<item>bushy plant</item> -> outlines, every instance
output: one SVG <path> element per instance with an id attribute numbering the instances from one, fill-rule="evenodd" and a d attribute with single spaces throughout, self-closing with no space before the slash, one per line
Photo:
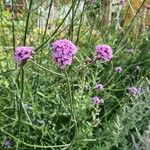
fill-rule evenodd
<path id="1" fill-rule="evenodd" d="M 134 18 L 129 25 L 121 29 L 115 29 L 115 21 L 111 25 L 103 24 L 103 18 L 98 11 L 104 11 L 98 2 L 73 0 L 68 4 L 69 10 L 63 14 L 63 18 L 59 18 L 52 19 L 51 15 L 54 5 L 54 0 L 48 1 L 47 8 L 43 3 L 32 0 L 26 2 L 19 18 L 15 20 L 13 12 L 17 3 L 15 0 L 12 0 L 12 8 L 10 12 L 6 11 L 3 3 L 0 1 L 1 14 L 1 19 L 0 23 L 2 26 L 0 34 L 1 41 L 0 50 L 0 137 L 1 150 L 7 148 L 20 150 L 21 149 L 62 149 L 74 149 L 111 150 L 116 149 L 120 150 L 139 149 L 147 149 L 150 140 L 146 136 L 146 132 L 149 131 L 149 83 L 150 71 L 149 66 L 150 62 L 149 43 L 149 34 L 146 30 L 136 36 L 133 28 Z M 37 24 L 43 16 L 46 21 L 43 27 Z M 45 7 L 44 12 L 40 8 Z M 135 18 L 138 19 L 138 11 Z M 82 7 L 78 11 L 82 3 Z M 90 16 L 94 13 L 94 17 Z"/>

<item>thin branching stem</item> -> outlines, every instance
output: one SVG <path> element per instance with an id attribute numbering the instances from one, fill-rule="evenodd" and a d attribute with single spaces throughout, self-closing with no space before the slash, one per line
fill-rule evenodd
<path id="1" fill-rule="evenodd" d="M 42 145 L 38 145 L 34 144 L 36 145 L 29 144 L 23 141 L 22 141 L 19 139 L 15 137 L 2 128 L 0 128 L 1 133 L 2 132 L 8 136 L 12 138 L 19 143 L 29 147 L 36 148 L 61 148 L 70 146 L 70 144 L 60 145 L 50 145 L 46 146 Z"/>
<path id="2" fill-rule="evenodd" d="M 29 8 L 27 16 L 26 24 L 25 29 L 24 42 L 24 47 L 26 44 L 26 40 L 28 29 L 29 21 L 31 13 L 31 11 L 33 0 L 30 0 Z"/>
<path id="3" fill-rule="evenodd" d="M 70 13 L 73 7 L 74 7 L 74 3 L 76 3 L 76 0 L 74 0 L 70 8 L 65 16 L 59 25 L 49 38 L 46 39 L 40 46 L 36 48 L 36 52 L 37 51 L 43 47 L 50 39 L 54 36 L 61 27 L 62 25 L 63 24 Z"/>

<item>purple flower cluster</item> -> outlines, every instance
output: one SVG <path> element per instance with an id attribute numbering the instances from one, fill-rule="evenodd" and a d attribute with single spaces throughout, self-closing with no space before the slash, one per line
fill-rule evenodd
<path id="1" fill-rule="evenodd" d="M 115 70 L 117 73 L 121 73 L 123 69 L 121 69 L 123 68 L 119 66 L 115 68 Z"/>
<path id="2" fill-rule="evenodd" d="M 98 105 L 99 104 L 104 103 L 104 100 L 96 96 L 92 98 L 92 102 L 94 105 Z"/>
<path id="3" fill-rule="evenodd" d="M 134 96 L 138 94 L 139 94 L 140 90 L 134 86 L 133 86 L 129 88 L 130 93 L 134 95 Z"/>
<path id="4" fill-rule="evenodd" d="M 103 84 L 97 84 L 96 87 L 96 89 L 102 91 L 104 88 Z"/>
<path id="5" fill-rule="evenodd" d="M 19 48 L 18 46 L 15 50 L 15 53 L 14 54 L 16 62 L 20 63 L 20 64 L 25 62 L 30 59 L 32 59 L 32 57 L 35 52 L 34 53 L 34 48 L 33 47 L 21 46 Z"/>
<path id="6" fill-rule="evenodd" d="M 96 58 L 97 60 L 101 60 L 107 62 L 111 60 L 113 56 L 113 52 L 111 47 L 110 46 L 105 44 L 100 44 L 102 45 L 97 45 L 96 48 Z"/>
<path id="7" fill-rule="evenodd" d="M 62 69 L 64 69 L 67 65 L 71 65 L 73 59 L 75 54 L 76 54 L 77 50 L 77 47 L 70 41 L 66 39 L 61 39 L 63 40 L 57 40 L 53 43 L 52 44 L 53 53 L 52 57 L 54 62 Z"/>

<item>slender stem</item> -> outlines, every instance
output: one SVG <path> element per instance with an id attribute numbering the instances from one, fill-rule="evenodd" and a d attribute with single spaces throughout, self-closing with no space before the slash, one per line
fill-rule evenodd
<path id="1" fill-rule="evenodd" d="M 122 23 L 122 27 L 123 27 L 127 18 L 128 13 L 130 8 L 130 7 L 129 5 L 124 16 Z"/>
<path id="2" fill-rule="evenodd" d="M 40 68 L 46 71 L 54 74 L 57 75 L 64 77 L 64 75 L 62 74 L 60 74 L 51 70 L 48 69 L 39 64 L 34 61 L 30 60 L 30 62 L 31 62 Z"/>
<path id="3" fill-rule="evenodd" d="M 69 76 L 71 76 L 82 71 L 84 71 L 84 69 L 93 64 L 96 60 L 94 60 L 85 66 L 74 72 L 68 75 Z"/>
<path id="4" fill-rule="evenodd" d="M 116 74 L 115 72 L 110 79 L 103 85 L 107 86 L 105 85 L 109 84 Z"/>
<path id="5" fill-rule="evenodd" d="M 129 28 L 131 32 L 132 29 L 130 29 L 133 23 L 137 17 L 137 16 L 142 8 L 145 2 L 145 0 L 144 0 L 141 5 L 139 9 L 137 11 L 130 23 L 128 27 L 126 28 L 124 33 L 123 38 L 117 38 L 121 40 L 118 41 L 118 46 L 119 48 L 122 43 L 127 34 L 127 33 L 131 33 L 129 32 Z M 120 35 L 119 34 L 119 36 L 120 36 Z"/>
<path id="6" fill-rule="evenodd" d="M 50 17 L 52 7 L 53 1 L 54 0 L 51 0 L 49 5 L 49 2 L 48 5 L 49 9 L 48 7 L 48 13 L 45 27 L 44 32 L 42 39 L 42 43 L 43 43 L 45 38 L 48 27 L 48 25 Z M 34 89 L 36 92 L 39 82 L 39 73 L 35 81 L 34 82 L 35 88 Z M 43 50 L 40 51 L 40 56 L 41 58 L 39 62 L 41 65 L 43 54 Z M 35 93 L 34 97 L 35 99 L 37 95 Z M 42 8 L 42 4 L 41 2 L 41 6 Z M 38 71 L 40 71 L 39 69 Z M 37 69 L 38 69 L 38 68 L 37 67 Z M 46 68 L 46 70 L 47 70 L 47 69 Z"/>
<path id="7" fill-rule="evenodd" d="M 27 17 L 25 30 L 24 41 L 24 45 L 26 45 L 26 39 L 28 28 L 30 15 L 31 13 L 32 4 L 33 0 L 30 0 L 30 3 Z"/>
<path id="8" fill-rule="evenodd" d="M 75 0 L 73 2 L 73 3 L 68 11 L 62 21 L 56 29 L 49 38 L 46 39 L 40 46 L 36 48 L 36 52 L 37 51 L 47 43 L 57 32 L 65 21 L 68 16 L 69 15 L 71 11 L 74 6 L 74 3 L 77 1 Z"/>
<path id="9" fill-rule="evenodd" d="M 53 0 L 51 0 L 48 12 L 46 23 L 44 33 L 42 42 L 43 41 L 44 43 L 44 40 L 48 26 L 48 24 L 50 16 L 52 6 L 53 2 Z"/>
<path id="10" fill-rule="evenodd" d="M 29 122 L 22 120 L 21 119 L 21 123 L 22 123 L 26 126 L 31 126 L 29 127 L 33 126 L 32 127 L 37 129 L 40 130 L 41 130 L 41 126 L 33 125 L 35 124 L 30 124 Z M 12 120 L 12 122 L 15 121 L 13 122 L 17 122 L 17 119 L 11 117 L 1 112 L 0 113 L 1 115 L 10 120 Z"/>
<path id="11" fill-rule="evenodd" d="M 71 144 L 59 145 L 50 145 L 46 146 L 42 145 L 35 145 L 29 144 L 23 141 L 22 141 L 19 139 L 15 137 L 6 131 L 2 128 L 0 128 L 0 131 L 4 133 L 10 137 L 12 138 L 19 143 L 20 143 L 29 147 L 38 148 L 56 148 L 67 147 Z"/>
<path id="12" fill-rule="evenodd" d="M 22 107 L 24 111 L 27 118 L 31 125 L 33 125 L 31 120 L 29 116 L 26 108 L 23 102 L 22 103 Z"/>
<path id="13" fill-rule="evenodd" d="M 73 3 L 73 0 L 72 1 L 72 6 L 73 4 L 72 10 L 72 15 L 70 27 L 69 32 L 69 36 L 72 41 L 73 39 L 73 35 L 74 25 L 74 21 L 75 15 L 76 15 L 74 10 L 75 4 L 76 3 Z"/>
<path id="14" fill-rule="evenodd" d="M 11 69 L 0 73 L 0 75 L 7 74 L 7 73 L 15 71 L 17 69 Z"/>
<path id="15" fill-rule="evenodd" d="M 13 15 L 12 13 L 13 18 L 12 20 L 12 24 L 13 38 L 13 51 L 15 51 L 15 31 L 14 18 L 14 0 L 12 0 L 12 9 Z"/>
<path id="16" fill-rule="evenodd" d="M 70 112 L 73 119 L 74 119 L 74 115 L 73 110 L 74 112 L 73 103 L 72 92 L 71 88 L 70 79 L 69 79 L 67 71 L 65 69 L 65 72 L 67 80 L 68 87 L 70 100 Z"/>
<path id="17" fill-rule="evenodd" d="M 146 77 L 149 77 L 150 73 L 150 69 L 149 69 L 142 78 L 138 81 L 138 85 L 140 85 Z"/>
<path id="18" fill-rule="evenodd" d="M 46 1 L 48 0 L 44 0 L 40 2 L 40 4 L 35 8 L 31 10 L 34 11 L 38 9 L 45 1 Z"/>
<path id="19" fill-rule="evenodd" d="M 21 70 L 21 86 L 20 99 L 19 104 L 18 117 L 18 138 L 20 139 L 21 128 L 21 124 L 22 110 L 22 103 L 23 99 L 24 87 L 24 71 L 22 67 Z M 17 149 L 19 150 L 19 143 L 17 143 Z"/>
<path id="20" fill-rule="evenodd" d="M 20 99 L 19 103 L 18 118 L 18 138 L 20 139 L 21 128 L 21 124 L 22 110 L 23 110 L 22 105 L 23 98 L 24 88 L 24 73 L 23 66 L 20 71 L 21 71 L 21 86 Z M 23 43 L 25 47 L 26 43 L 26 39 L 28 28 L 29 21 L 31 10 L 33 0 L 31 0 L 30 3 L 27 17 L 25 31 L 24 39 L 24 43 Z M 17 143 L 16 149 L 19 150 L 19 143 Z"/>
<path id="21" fill-rule="evenodd" d="M 84 4 L 82 12 L 80 18 L 79 25 L 77 33 L 77 37 L 76 44 L 78 44 L 80 32 L 82 24 L 83 16 L 83 15 L 85 8 L 86 4 L 86 0 L 84 0 Z M 80 1 L 79 0 L 79 2 L 80 2 Z"/>
<path id="22" fill-rule="evenodd" d="M 75 129 L 75 131 L 74 136 L 68 148 L 68 149 L 72 150 L 72 147 L 75 142 L 78 132 L 78 130 L 76 118 L 74 112 L 73 99 L 73 95 L 70 82 L 70 79 L 68 75 L 67 70 L 65 70 L 65 72 L 67 80 L 68 87 L 70 99 L 70 108 L 71 120 L 72 118 L 74 123 Z"/>

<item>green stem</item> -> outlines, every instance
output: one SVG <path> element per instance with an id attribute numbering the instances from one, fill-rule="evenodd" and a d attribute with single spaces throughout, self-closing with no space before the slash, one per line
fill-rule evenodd
<path id="1" fill-rule="evenodd" d="M 80 33 L 81 27 L 82 25 L 83 15 L 85 8 L 86 4 L 86 0 L 84 0 L 84 4 L 82 12 L 80 18 L 79 25 L 77 33 L 77 37 L 76 44 L 78 44 Z M 80 1 L 79 0 L 79 2 L 80 2 Z"/>
<path id="2" fill-rule="evenodd" d="M 32 9 L 32 11 L 37 11 L 35 10 L 39 9 L 40 6 L 46 1 L 48 0 L 44 0 L 41 2 L 40 3 L 36 8 Z"/>
<path id="3" fill-rule="evenodd" d="M 35 149 L 36 148 L 56 148 L 67 147 L 71 144 L 59 145 L 50 145 L 46 146 L 42 145 L 35 145 L 29 144 L 23 141 L 22 141 L 19 139 L 15 137 L 6 131 L 2 128 L 0 128 L 0 131 L 7 135 L 8 136 L 12 138 L 19 143 L 20 143 L 29 147 L 31 147 Z"/>
<path id="4" fill-rule="evenodd" d="M 82 71 L 84 71 L 84 69 L 91 65 L 95 62 L 97 61 L 95 60 L 92 61 L 88 64 L 76 71 L 66 76 L 71 76 Z"/>
<path id="5" fill-rule="evenodd" d="M 20 139 L 21 128 L 21 124 L 22 110 L 22 104 L 24 89 L 24 71 L 22 67 L 21 69 L 21 86 L 20 99 L 19 104 L 18 117 L 18 138 Z M 19 143 L 17 143 L 17 150 L 19 150 Z"/>
<path id="6" fill-rule="evenodd" d="M 30 60 L 30 62 L 31 62 L 35 65 L 44 70 L 53 74 L 58 75 L 64 77 L 65 77 L 65 75 L 55 72 L 46 68 L 39 64 L 34 61 Z"/>
<path id="7" fill-rule="evenodd" d="M 44 33 L 43 37 L 42 42 L 44 42 L 44 40 L 48 26 L 49 18 L 50 18 L 51 10 L 53 2 L 53 0 L 51 0 L 48 12 L 48 14 L 45 27 Z"/>
<path id="8" fill-rule="evenodd" d="M 53 2 L 53 0 L 51 0 L 50 4 L 48 5 L 50 5 L 49 8 L 47 18 L 45 27 L 44 32 L 42 39 L 42 42 L 44 42 L 44 41 L 48 27 L 49 17 L 50 19 L 51 10 Z M 39 83 L 39 74 L 38 74 L 36 79 L 34 83 L 35 86 L 34 90 L 36 91 Z M 41 58 L 39 62 L 41 65 L 43 54 L 43 50 L 41 50 L 40 53 Z M 34 97 L 35 99 L 37 95 L 35 93 Z M 41 5 L 42 7 L 42 2 Z M 37 67 L 37 69 L 38 69 L 38 68 Z M 46 70 L 47 70 L 47 69 L 46 68 Z M 39 73 L 39 70 L 38 71 Z"/>
<path id="9" fill-rule="evenodd" d="M 70 100 L 70 110 L 71 116 L 73 119 L 74 121 L 74 114 L 73 111 L 74 113 L 73 103 L 72 90 L 71 90 L 70 77 L 69 79 L 68 74 L 66 70 L 65 71 L 65 72 L 67 80 L 68 87 Z"/>
<path id="10" fill-rule="evenodd" d="M 30 0 L 30 3 L 27 17 L 25 30 L 24 41 L 24 47 L 26 44 L 26 39 L 28 28 L 30 15 L 31 13 L 31 9 L 33 0 Z"/>
<path id="11" fill-rule="evenodd" d="M 54 36 L 61 27 L 62 25 L 63 24 L 70 13 L 72 9 L 73 8 L 75 3 L 76 3 L 76 0 L 74 0 L 73 3 L 70 8 L 61 22 L 54 32 L 53 32 L 51 36 L 48 36 L 50 37 L 46 39 L 40 46 L 36 48 L 36 52 L 37 51 L 43 47 L 50 39 Z"/>
<path id="12" fill-rule="evenodd" d="M 115 73 L 111 76 L 113 77 L 110 77 L 108 81 L 104 84 L 105 86 L 109 84 L 114 77 L 115 77 L 116 73 Z"/>
<path id="13" fill-rule="evenodd" d="M 130 33 L 132 30 L 131 26 L 132 26 L 133 23 L 137 17 L 137 16 L 140 12 L 140 11 L 142 8 L 145 2 L 145 0 L 144 0 L 141 5 L 139 9 L 137 11 L 133 18 L 128 26 L 125 30 L 124 34 L 122 38 L 120 38 L 120 34 L 118 38 L 119 39 L 121 40 L 118 40 L 118 47 L 120 47 L 120 46 L 125 38 L 127 38 L 126 35 Z"/>
<path id="14" fill-rule="evenodd" d="M 71 40 L 73 40 L 73 36 L 74 24 L 74 19 L 76 14 L 74 8 L 76 3 L 73 2 L 73 0 L 72 1 L 72 6 L 73 4 L 72 11 L 72 15 L 70 27 L 69 32 L 69 36 Z"/>
<path id="15" fill-rule="evenodd" d="M 71 120 L 72 118 L 74 123 L 75 129 L 75 131 L 74 136 L 68 148 L 68 149 L 72 150 L 72 147 L 75 142 L 76 138 L 77 138 L 78 130 L 76 118 L 74 112 L 73 99 L 73 95 L 70 82 L 70 79 L 68 75 L 67 70 L 65 70 L 65 72 L 67 80 L 68 87 L 70 100 L 70 108 Z"/>
<path id="16" fill-rule="evenodd" d="M 14 0 L 12 0 L 12 6 L 13 16 L 12 25 L 13 37 L 13 49 L 15 52 L 15 31 L 14 18 Z"/>

